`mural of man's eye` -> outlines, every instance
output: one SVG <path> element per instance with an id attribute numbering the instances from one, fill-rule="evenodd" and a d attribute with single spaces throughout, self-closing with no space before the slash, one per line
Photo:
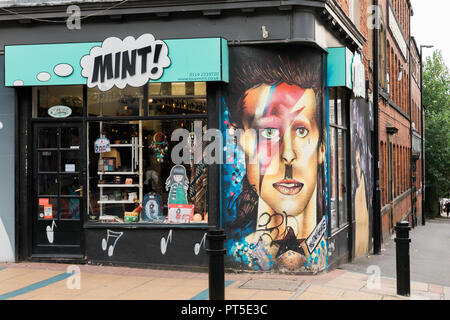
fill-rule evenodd
<path id="1" fill-rule="evenodd" d="M 301 138 L 303 138 L 307 136 L 309 132 L 305 127 L 301 127 L 296 130 L 296 134 Z"/>
<path id="2" fill-rule="evenodd" d="M 262 131 L 262 136 L 267 139 L 273 139 L 279 137 L 279 129 L 271 128 L 267 128 L 263 130 Z"/>

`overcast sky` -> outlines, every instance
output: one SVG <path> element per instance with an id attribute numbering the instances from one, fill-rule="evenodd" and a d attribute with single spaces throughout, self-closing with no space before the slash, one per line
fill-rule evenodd
<path id="1" fill-rule="evenodd" d="M 424 58 L 432 53 L 436 49 L 441 50 L 446 62 L 446 64 L 450 69 L 450 0 L 411 0 L 414 13 L 411 23 L 411 33 L 416 39 L 419 49 L 421 45 L 434 45 L 435 47 L 431 49 L 424 48 L 423 51 Z"/>

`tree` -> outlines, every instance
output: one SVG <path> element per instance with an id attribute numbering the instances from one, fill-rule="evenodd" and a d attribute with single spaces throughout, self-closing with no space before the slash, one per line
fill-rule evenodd
<path id="1" fill-rule="evenodd" d="M 444 61 L 441 51 L 436 50 L 431 57 L 428 57 L 424 65 L 423 76 L 423 103 L 425 107 L 425 171 L 426 201 L 424 211 L 428 217 L 434 217 L 438 212 L 439 199 L 445 197 L 450 198 L 450 79 L 449 70 Z"/>

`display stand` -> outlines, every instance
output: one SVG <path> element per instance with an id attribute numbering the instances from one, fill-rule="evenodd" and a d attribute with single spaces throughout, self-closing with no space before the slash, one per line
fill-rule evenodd
<path id="1" fill-rule="evenodd" d="M 129 130 L 130 134 L 130 143 L 118 143 L 110 144 L 111 150 L 116 149 L 119 155 L 126 153 L 131 154 L 131 162 L 128 167 L 132 170 L 124 171 L 117 171 L 115 167 L 113 171 L 105 171 L 103 167 L 96 172 L 100 181 L 104 181 L 109 178 L 110 183 L 97 183 L 96 187 L 99 189 L 99 199 L 96 201 L 99 207 L 99 221 L 104 215 L 105 207 L 109 205 L 128 204 L 136 204 L 136 207 L 143 205 L 143 168 L 139 165 L 142 161 L 143 151 L 142 120 L 137 121 L 121 123 L 121 125 L 127 125 L 134 126 L 138 125 L 137 136 L 132 136 L 131 133 L 134 130 Z M 111 176 L 120 176 L 122 181 L 128 178 L 133 178 L 133 183 L 128 184 L 121 181 L 121 183 L 111 183 Z M 131 190 L 137 190 L 135 199 L 123 198 L 123 190 Z M 111 194 L 109 191 L 117 192 L 121 195 L 120 199 L 105 199 L 104 195 Z M 99 125 L 100 137 L 104 137 L 103 132 L 103 121 L 99 121 Z M 102 94 L 99 98 L 100 110 L 100 116 L 102 116 L 103 107 Z M 104 157 L 103 153 L 99 153 L 99 161 L 103 161 Z M 140 110 L 142 110 L 142 99 L 140 99 Z M 88 156 L 89 159 L 89 148 L 87 148 Z M 92 207 L 90 200 L 88 197 L 89 204 Z M 88 189 L 89 187 L 89 178 L 88 180 Z M 123 156 L 119 158 L 127 158 Z M 90 197 L 89 192 L 87 196 Z M 120 165 L 124 168 L 123 164 Z"/>

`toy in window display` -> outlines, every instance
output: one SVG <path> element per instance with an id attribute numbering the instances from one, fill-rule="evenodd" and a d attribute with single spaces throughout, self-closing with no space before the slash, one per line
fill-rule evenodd
<path id="1" fill-rule="evenodd" d="M 166 181 L 166 191 L 169 191 L 168 204 L 188 204 L 187 199 L 187 193 L 189 186 L 189 180 L 188 180 L 185 167 L 181 165 L 175 165 L 171 170 L 170 174 Z"/>
<path id="2" fill-rule="evenodd" d="M 161 197 L 157 194 L 152 192 L 150 193 L 149 193 L 144 196 L 143 205 L 144 213 L 142 216 L 142 220 L 147 221 L 163 220 L 162 211 L 162 202 Z"/>
<path id="3" fill-rule="evenodd" d="M 194 205 L 189 205 L 187 199 L 187 192 L 189 188 L 189 181 L 186 173 L 186 169 L 181 165 L 175 165 L 171 170 L 169 177 L 166 181 L 166 190 L 170 190 L 168 198 L 168 223 L 190 223 L 193 218 L 194 209 Z"/>
<path id="4" fill-rule="evenodd" d="M 156 152 L 156 159 L 158 163 L 160 163 L 164 162 L 164 157 L 168 150 L 168 144 L 166 135 L 162 132 L 156 132 L 153 137 L 151 146 L 150 146 L 152 150 Z"/>

